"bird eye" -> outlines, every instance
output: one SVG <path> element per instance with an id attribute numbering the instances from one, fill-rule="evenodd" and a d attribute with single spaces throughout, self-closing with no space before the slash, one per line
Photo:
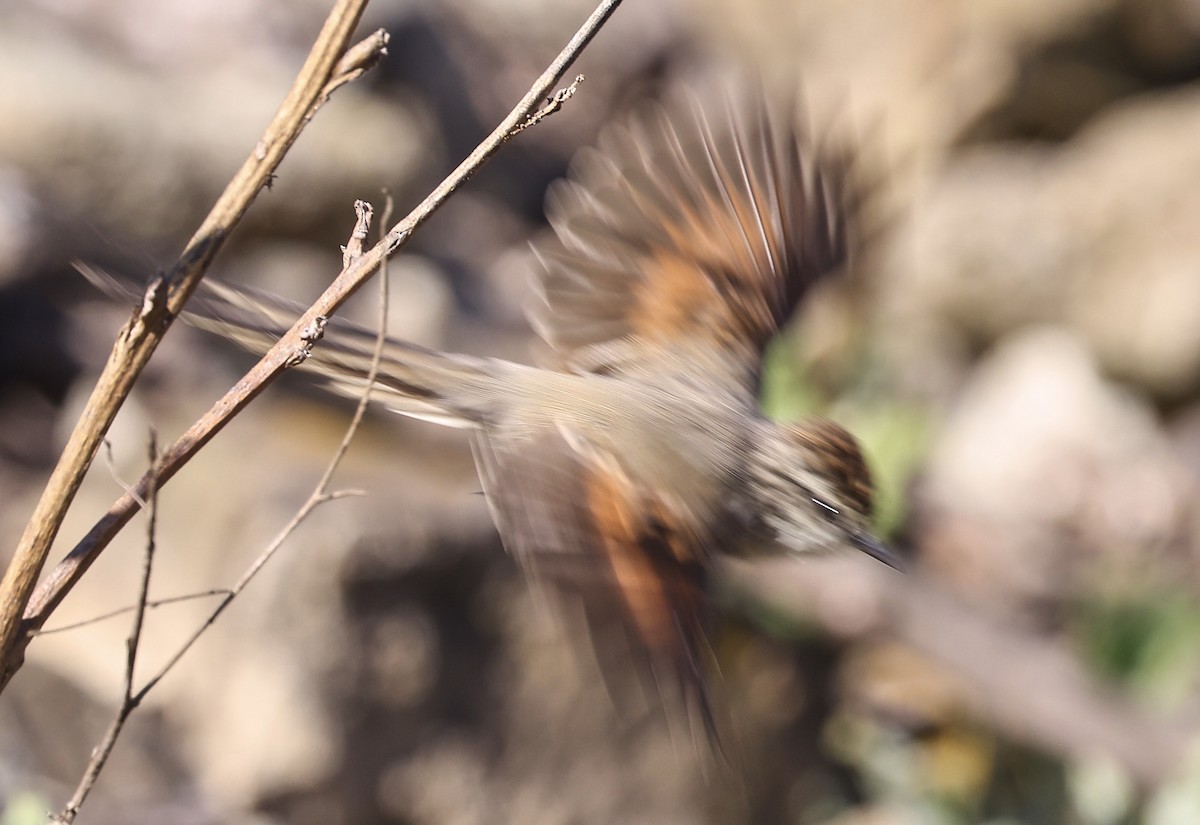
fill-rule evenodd
<path id="1" fill-rule="evenodd" d="M 831 505 L 813 496 L 811 499 L 813 503 L 817 505 L 821 510 L 826 519 L 832 521 L 840 515 L 840 511 Z"/>

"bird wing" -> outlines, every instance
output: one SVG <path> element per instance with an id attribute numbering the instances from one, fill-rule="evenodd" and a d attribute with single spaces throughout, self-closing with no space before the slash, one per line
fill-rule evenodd
<path id="1" fill-rule="evenodd" d="M 706 643 L 711 610 L 705 586 L 705 557 L 711 539 L 688 527 L 698 521 L 629 477 L 618 462 L 564 426 L 548 425 L 537 432 L 513 436 L 479 431 L 474 439 L 476 459 L 485 494 L 505 546 L 546 594 L 580 607 L 602 672 L 614 692 L 628 685 L 613 679 L 632 663 L 667 707 L 680 700 L 697 713 L 711 736 L 718 730 L 706 682 L 711 654 Z"/>
<path id="2" fill-rule="evenodd" d="M 303 369 L 322 380 L 329 391 L 354 399 L 362 398 L 369 377 L 374 376 L 373 391 L 392 411 L 451 427 L 475 427 L 487 415 L 495 395 L 496 377 L 519 367 L 495 359 L 439 352 L 389 336 L 379 340 L 379 332 L 336 317 L 324 320 L 319 343 L 302 362 Z M 183 317 L 189 324 L 224 337 L 256 355 L 268 351 L 308 308 L 304 305 L 265 291 L 212 279 L 202 281 L 184 309 Z M 143 286 L 78 261 L 74 266 L 95 286 L 116 299 L 139 300 Z M 377 345 L 380 349 L 377 370 L 375 364 Z"/>
<path id="3" fill-rule="evenodd" d="M 795 110 L 785 106 L 773 117 L 762 94 L 708 108 L 696 102 L 670 109 L 656 107 L 607 132 L 597 150 L 586 150 L 575 157 L 569 177 L 550 190 L 547 211 L 558 238 L 536 248 L 544 269 L 530 315 L 534 327 L 572 371 L 609 373 L 642 368 L 665 359 L 711 376 L 715 370 L 741 385 L 756 386 L 763 349 L 813 283 L 840 266 L 846 257 L 846 219 L 835 167 L 819 165 L 801 132 Z"/>

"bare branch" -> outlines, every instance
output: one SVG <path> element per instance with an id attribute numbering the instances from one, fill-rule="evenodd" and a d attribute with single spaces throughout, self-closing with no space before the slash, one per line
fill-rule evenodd
<path id="1" fill-rule="evenodd" d="M 578 74 L 570 85 L 556 92 L 541 109 L 531 114 L 527 119 L 516 126 L 513 133 L 518 133 L 540 122 L 547 117 L 560 110 L 566 101 L 573 97 L 579 86 L 585 79 L 584 74 Z"/>
<path id="2" fill-rule="evenodd" d="M 345 490 L 330 492 L 328 488 L 333 476 L 344 457 L 364 417 L 378 372 L 387 335 L 388 285 L 385 262 L 380 284 L 380 302 L 378 332 L 371 368 L 354 414 L 342 439 L 309 497 L 221 600 L 205 620 L 136 695 L 139 702 L 182 658 L 194 643 L 212 626 L 223 612 L 279 550 L 287 539 L 314 510 L 323 503 L 359 493 Z M 358 218 L 350 240 L 345 247 L 347 260 L 351 258 L 354 251 L 360 252 L 369 229 L 369 223 L 373 210 L 369 203 L 359 200 L 354 204 Z M 389 194 L 384 213 L 385 221 L 391 216 L 392 200 Z"/>
<path id="3" fill-rule="evenodd" d="M 35 631 L 32 635 L 41 636 L 66 632 L 99 623 L 128 613 L 137 609 L 136 605 L 131 605 L 75 622 L 51 628 L 46 628 Z M 216 588 L 162 599 L 148 600 L 145 604 L 146 609 L 156 609 L 164 606 L 218 596 L 223 596 L 229 593 L 228 588 Z"/>
<path id="4" fill-rule="evenodd" d="M 131 633 L 126 643 L 127 652 L 122 701 L 102 740 L 93 751 L 92 756 L 71 799 L 53 821 L 67 825 L 74 822 L 80 808 L 94 786 L 107 761 L 128 717 L 139 704 L 143 694 L 134 695 L 133 688 L 137 657 L 143 628 L 151 575 L 156 547 L 157 507 L 157 488 L 152 484 L 148 492 L 146 544 Z M 152 430 L 149 441 L 151 475 L 158 460 L 156 437 Z"/>
<path id="5" fill-rule="evenodd" d="M 285 369 L 312 346 L 311 333 L 379 269 L 385 259 L 404 246 L 413 233 L 518 131 L 517 126 L 527 120 L 619 5 L 621 0 L 603 0 L 519 103 L 480 145 L 444 180 L 420 204 L 388 231 L 384 238 L 354 260 L 250 371 L 162 455 L 157 483 L 163 485 L 227 423 Z M 61 563 L 52 570 L 38 588 L 25 613 L 25 631 L 39 629 L 92 562 L 138 508 L 135 499 L 128 494 L 119 499 Z M 144 476 L 135 489 L 139 491 L 150 482 Z"/>
<path id="6" fill-rule="evenodd" d="M 346 52 L 335 68 L 331 77 L 310 110 L 307 118 L 310 119 L 335 91 L 343 85 L 353 81 L 372 68 L 387 54 L 387 46 L 391 38 L 385 30 L 379 29 Z"/>
<path id="7" fill-rule="evenodd" d="M 354 230 L 349 241 L 343 248 L 343 268 L 347 268 L 362 255 L 364 244 L 369 232 L 370 225 L 373 214 L 373 207 L 366 201 L 359 200 L 354 203 L 357 217 Z"/>
<path id="8" fill-rule="evenodd" d="M 328 96 L 330 82 L 354 69 L 339 62 L 346 53 L 348 40 L 366 4 L 366 0 L 337 0 L 291 89 L 250 156 L 235 175 L 169 272 L 151 285 L 142 309 L 120 330 L 106 364 L 31 517 L 0 584 L 0 691 L 22 663 L 30 624 L 21 622 L 52 544 L 105 432 L 170 324 L 182 308 L 235 225 L 239 223 L 260 190 L 271 180 L 276 168 L 322 100 Z M 355 65 L 365 66 L 368 60 L 355 49 Z M 374 50 L 382 49 L 378 36 L 371 36 Z"/>

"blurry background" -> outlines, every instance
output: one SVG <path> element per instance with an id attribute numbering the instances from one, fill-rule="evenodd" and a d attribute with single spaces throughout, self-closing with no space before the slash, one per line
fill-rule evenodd
<path id="1" fill-rule="evenodd" d="M 768 77 L 801 79 L 815 133 L 855 144 L 876 187 L 850 277 L 819 294 L 773 353 L 765 400 L 773 415 L 830 414 L 863 438 L 881 487 L 878 524 L 964 612 L 1021 645 L 956 649 L 955 622 L 935 621 L 923 632 L 951 656 L 931 657 L 850 597 L 797 621 L 737 595 L 717 644 L 747 777 L 743 787 L 699 770 L 689 742 L 642 715 L 614 712 L 590 660 L 529 593 L 492 527 L 460 435 L 382 414 L 369 418 L 336 482 L 371 495 L 325 505 L 134 716 L 80 821 L 95 823 L 837 823 L 841 825 L 1200 822 L 1200 771 L 1176 766 L 1200 718 L 1200 509 L 1200 6 L 1192 0 L 739 0 L 627 1 L 575 67 L 589 78 L 565 110 L 512 143 L 425 227 L 392 266 L 391 333 L 432 346 L 527 360 L 530 337 L 522 317 L 544 189 L 617 111 L 716 65 L 754 66 Z M 129 307 L 101 299 L 69 266 L 75 258 L 142 278 L 173 259 L 273 113 L 328 9 L 319 0 L 32 0 L 0 7 L 0 556 L 11 549 Z M 378 0 L 362 26 L 391 32 L 390 57 L 320 111 L 212 273 L 307 301 L 338 271 L 357 196 L 381 206 L 387 188 L 402 215 L 494 126 L 592 8 L 582 0 Z M 347 422 L 351 407 L 288 375 L 215 440 L 162 492 L 156 598 L 229 586 L 308 494 Z M 121 617 L 37 640 L 0 704 L 0 823 L 36 823 L 67 799 L 119 696 L 128 620 Z M 251 363 L 227 344 L 175 327 L 110 434 L 112 462 L 98 461 L 65 527 L 55 561 L 143 469 L 148 426 L 169 442 Z M 143 541 L 136 521 L 49 622 L 58 627 L 132 602 Z M 202 601 L 160 608 L 149 616 L 143 673 L 167 657 L 206 611 Z M 1022 672 L 1059 672 L 1081 664 L 1081 692 L 1104 698 L 1099 715 Z M 1016 676 L 1000 702 L 979 701 L 979 686 Z M 827 581 L 845 583 L 877 571 L 853 565 Z M 369 324 L 373 295 L 346 310 Z M 958 655 L 978 654 L 971 675 L 954 668 Z"/>

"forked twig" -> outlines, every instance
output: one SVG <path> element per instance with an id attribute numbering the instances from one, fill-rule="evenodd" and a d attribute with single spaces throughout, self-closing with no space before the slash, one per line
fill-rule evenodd
<path id="1" fill-rule="evenodd" d="M 119 608 L 81 620 L 63 625 L 38 630 L 34 635 L 41 636 L 67 632 L 115 618 L 138 609 L 136 605 Z M 206 598 L 225 595 L 229 593 L 228 588 L 215 588 L 207 590 L 200 591 L 159 599 L 146 600 L 145 607 L 152 610 L 161 607 Z"/>
<path id="2" fill-rule="evenodd" d="M 387 335 L 388 285 L 385 271 L 380 279 L 380 291 L 378 333 L 372 361 L 366 383 L 348 427 L 334 453 L 310 495 L 295 513 L 217 604 L 205 619 L 164 664 L 156 674 L 150 678 L 137 694 L 139 701 L 161 681 L 245 588 L 278 551 L 287 539 L 319 505 L 341 498 L 364 494 L 360 491 L 349 490 L 331 491 L 329 486 L 333 476 L 344 457 L 364 417 L 378 372 Z M 357 218 L 355 228 L 344 250 L 345 259 L 349 264 L 360 255 L 373 212 L 370 203 L 360 200 L 355 203 Z M 391 199 L 389 195 L 384 213 L 385 221 L 391 212 Z"/>
<path id="3" fill-rule="evenodd" d="M 318 331 L 323 319 L 328 317 L 379 269 L 385 259 L 405 245 L 416 228 L 420 226 L 507 142 L 515 136 L 588 43 L 617 8 L 621 0 L 603 0 L 523 98 L 483 142 L 411 212 L 388 231 L 382 239 L 347 266 L 313 304 L 243 378 L 163 454 L 156 483 L 162 485 L 275 378 L 313 345 L 312 334 Z M 97 556 L 137 510 L 135 496 L 126 495 L 119 499 L 39 586 L 25 613 L 25 634 L 41 626 Z M 134 490 L 139 493 L 149 480 L 144 476 Z"/>
<path id="4" fill-rule="evenodd" d="M 544 119 L 560 110 L 566 101 L 573 97 L 579 86 L 585 79 L 584 74 L 578 74 L 570 85 L 558 91 L 548 99 L 547 103 L 539 110 L 531 114 L 515 128 L 514 135 L 540 122 Z"/>
<path id="5" fill-rule="evenodd" d="M 352 491 L 329 491 L 329 485 L 363 419 L 381 360 L 386 334 L 388 284 L 385 276 L 380 282 L 379 331 L 367 383 L 348 428 L 310 496 L 231 588 L 223 592 L 223 597 L 204 620 L 161 667 L 141 688 L 135 691 L 133 685 L 137 653 L 147 607 L 150 576 L 155 548 L 157 489 L 152 480 L 148 500 L 148 532 L 146 553 L 131 634 L 128 641 L 123 697 L 117 712 L 92 756 L 71 799 L 52 821 L 64 825 L 72 824 L 103 769 L 127 719 L 157 685 L 175 666 L 275 554 L 299 525 L 321 504 L 356 493 Z M 372 215 L 372 207 L 363 200 L 355 203 L 357 217 L 355 228 L 345 249 L 347 263 L 360 255 Z M 151 439 L 151 469 L 158 462 L 157 447 Z M 390 197 L 385 215 L 390 214 Z"/>
<path id="6" fill-rule="evenodd" d="M 153 287 L 143 308 L 119 332 L 107 362 L 29 520 L 0 584 L 0 691 L 21 665 L 31 626 L 22 616 L 29 613 L 30 599 L 55 537 L 103 438 L 123 402 L 173 319 L 177 316 L 234 227 L 238 224 L 259 192 L 272 180 L 276 168 L 320 103 L 336 88 L 372 61 L 387 39 L 377 33 L 367 38 L 365 47 L 346 50 L 350 37 L 368 0 L 337 0 L 289 92 L 255 148 L 223 192 L 174 265 Z"/>
<path id="7" fill-rule="evenodd" d="M 147 528 L 146 543 L 137 599 L 135 603 L 131 633 L 126 642 L 126 661 L 122 699 L 119 707 L 101 741 L 93 750 L 91 758 L 70 800 L 52 821 L 64 825 L 73 823 L 83 803 L 93 788 L 111 753 L 128 717 L 139 705 L 145 693 L 141 691 L 135 694 L 133 688 L 137 657 L 145 618 L 151 574 L 156 547 L 157 509 L 157 487 L 152 484 L 147 494 Z M 151 431 L 149 442 L 150 467 L 152 473 L 159 458 L 155 434 Z"/>

